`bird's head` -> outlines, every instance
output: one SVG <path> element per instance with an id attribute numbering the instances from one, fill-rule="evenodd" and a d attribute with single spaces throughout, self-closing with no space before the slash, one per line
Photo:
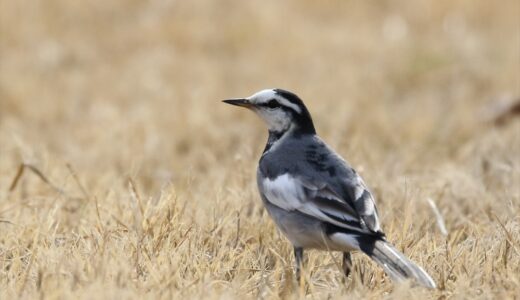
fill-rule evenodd
<path id="1" fill-rule="evenodd" d="M 268 127 L 269 131 L 277 133 L 283 133 L 292 130 L 299 133 L 315 134 L 315 130 L 311 116 L 301 99 L 293 93 L 282 89 L 266 89 L 256 93 L 249 97 L 243 98 L 224 100 L 223 102 L 230 104 L 247 108 L 255 112 L 264 120 Z"/>

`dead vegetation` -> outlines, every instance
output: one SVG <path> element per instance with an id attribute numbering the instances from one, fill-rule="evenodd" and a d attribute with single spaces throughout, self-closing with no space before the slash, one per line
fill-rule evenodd
<path id="1" fill-rule="evenodd" d="M 504 95 L 516 100 L 520 94 L 520 4 L 516 1 L 434 1 L 395 2 L 345 1 L 218 1 L 97 1 L 88 3 L 62 0 L 36 1 L 0 1 L 0 299 L 27 298 L 57 299 L 210 298 L 428 298 L 513 299 L 520 293 L 520 122 L 515 109 L 503 110 L 507 116 L 499 127 L 481 116 L 481 107 L 490 107 Z M 354 255 L 354 273 L 345 281 L 336 265 L 339 255 L 309 252 L 304 287 L 292 283 L 292 250 L 263 210 L 255 186 L 255 167 L 266 136 L 263 126 L 249 114 L 228 108 L 218 100 L 246 95 L 264 87 L 280 87 L 296 91 L 308 104 L 320 134 L 359 170 L 376 195 L 384 229 L 391 240 L 432 275 L 440 287 L 435 292 L 393 285 L 380 269 L 360 255 Z"/>

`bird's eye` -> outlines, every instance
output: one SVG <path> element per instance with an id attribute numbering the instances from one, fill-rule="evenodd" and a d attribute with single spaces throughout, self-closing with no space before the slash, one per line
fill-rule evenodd
<path id="1" fill-rule="evenodd" d="M 275 100 L 273 99 L 269 101 L 266 105 L 267 107 L 272 109 L 280 107 L 280 104 Z"/>

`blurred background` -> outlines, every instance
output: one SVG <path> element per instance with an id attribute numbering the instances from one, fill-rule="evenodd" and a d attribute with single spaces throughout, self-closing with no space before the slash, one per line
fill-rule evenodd
<path id="1" fill-rule="evenodd" d="M 520 4 L 514 0 L 497 3 L 486 1 L 270 1 L 254 2 L 232 1 L 107 1 L 83 2 L 58 0 L 40 1 L 5 1 L 0 1 L 0 171 L 9 173 L 21 161 L 45 162 L 50 159 L 70 162 L 82 169 L 95 169 L 96 173 L 136 171 L 143 175 L 175 178 L 190 168 L 203 169 L 223 156 L 243 154 L 243 146 L 260 152 L 265 134 L 261 123 L 248 114 L 225 107 L 218 100 L 249 95 L 262 88 L 279 87 L 293 91 L 302 97 L 313 113 L 318 129 L 332 144 L 341 145 L 350 153 L 359 151 L 359 162 L 370 159 L 369 148 L 385 149 L 401 159 L 418 159 L 422 163 L 456 149 L 473 134 L 475 124 L 484 121 L 480 111 L 489 103 L 515 100 L 520 94 Z M 402 157 L 410 146 L 418 157 Z M 350 140 L 359 131 L 359 140 Z M 255 143 L 243 138 L 252 135 Z"/>
<path id="2" fill-rule="evenodd" d="M 72 168 L 89 194 L 99 198 L 102 211 L 109 211 L 127 195 L 127 179 L 132 177 L 141 192 L 153 197 L 165 192 L 165 186 L 175 186 L 175 193 L 193 209 L 194 220 L 203 223 L 218 197 L 224 206 L 261 208 L 254 185 L 255 167 L 268 133 L 253 114 L 221 104 L 222 99 L 247 96 L 261 89 L 275 87 L 291 90 L 303 99 L 313 115 L 318 132 L 361 172 L 378 197 L 385 222 L 394 220 L 407 199 L 423 200 L 432 196 L 445 217 L 449 228 L 493 222 L 491 212 L 498 214 L 518 232 L 520 165 L 520 124 L 511 107 L 520 98 L 520 4 L 517 0 L 489 1 L 446 0 L 432 1 L 309 1 L 235 1 L 116 0 L 110 1 L 27 0 L 21 1 L 0 0 L 0 203 L 0 219 L 33 226 L 46 218 L 32 208 L 44 212 L 52 206 L 41 198 L 56 196 L 37 176 L 24 175 L 20 194 L 12 195 L 8 190 L 21 162 L 36 166 L 50 181 L 73 194 L 82 194 L 72 178 Z M 66 233 L 96 219 L 93 208 L 75 213 L 73 201 L 62 201 L 65 211 L 59 211 L 57 231 Z M 511 117 L 497 125 L 495 120 L 509 110 Z M 428 205 L 421 202 L 426 214 L 431 217 Z M 6 226 L 3 234 L 14 234 Z"/>

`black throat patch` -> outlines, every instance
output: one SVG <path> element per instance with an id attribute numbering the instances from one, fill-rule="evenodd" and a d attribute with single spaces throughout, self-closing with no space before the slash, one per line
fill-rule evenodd
<path id="1" fill-rule="evenodd" d="M 271 148 L 277 141 L 281 139 L 281 137 L 287 132 L 279 132 L 269 131 L 268 141 L 267 142 L 264 150 L 263 153 L 264 154 L 271 149 Z"/>

